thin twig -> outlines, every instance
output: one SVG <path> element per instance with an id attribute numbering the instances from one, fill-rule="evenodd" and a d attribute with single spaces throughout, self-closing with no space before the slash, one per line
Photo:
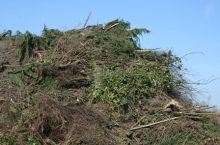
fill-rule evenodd
<path id="1" fill-rule="evenodd" d="M 52 58 L 53 58 L 55 54 L 55 53 L 58 49 L 59 45 L 61 42 L 63 38 L 65 38 L 65 37 L 68 33 L 67 32 L 69 31 L 63 31 L 63 35 L 61 36 L 60 37 L 57 41 L 56 45 L 52 53 L 51 59 Z M 65 40 L 67 39 L 63 39 Z"/>
<path id="2" fill-rule="evenodd" d="M 185 84 L 194 85 L 207 85 L 217 80 L 220 80 L 220 78 L 216 78 L 212 79 L 206 80 L 202 82 L 203 81 L 197 82 L 184 82 Z"/>
<path id="3" fill-rule="evenodd" d="M 28 64 L 18 65 L 4 65 L 2 66 L 12 68 L 17 67 L 22 67 L 29 66 L 33 64 L 39 64 L 37 63 L 26 63 Z"/>
<path id="4" fill-rule="evenodd" d="M 143 116 L 133 125 L 132 124 L 132 128 L 138 125 L 146 116 L 145 115 Z"/>
<path id="5" fill-rule="evenodd" d="M 156 122 L 145 125 L 144 125 L 137 127 L 131 128 L 130 131 L 133 131 L 138 130 L 143 128 L 147 128 L 161 123 L 167 122 L 173 120 L 179 119 L 181 117 L 175 117 L 167 119 L 160 121 Z"/>
<path id="6" fill-rule="evenodd" d="M 180 112 L 176 112 L 176 114 L 190 115 L 220 115 L 220 113 L 218 112 L 211 112 L 197 113 L 188 113 Z"/>
<path id="7" fill-rule="evenodd" d="M 192 110 L 196 112 L 199 111 L 204 111 L 210 109 L 215 108 L 215 106 L 195 106 L 185 109 L 181 109 L 182 113 L 184 110 L 184 112 L 191 111 L 192 111 Z"/>
<path id="8" fill-rule="evenodd" d="M 202 106 L 199 108 L 194 108 L 196 112 L 203 111 L 210 109 L 212 109 L 216 107 L 214 106 L 209 106 L 211 107 L 207 106 Z"/>
<path id="9" fill-rule="evenodd" d="M 192 130 L 186 137 L 182 145 L 185 145 L 189 138 L 190 135 L 191 137 L 192 132 Z"/>
<path id="10" fill-rule="evenodd" d="M 118 23 L 116 23 L 110 26 L 111 27 L 106 28 L 104 32 L 106 32 L 116 26 L 120 24 Z"/>
<path id="11" fill-rule="evenodd" d="M 205 117 L 193 116 L 181 116 L 185 118 L 196 119 L 201 119 Z"/>
<path id="12" fill-rule="evenodd" d="M 83 27 L 84 29 L 86 27 L 89 20 L 92 14 L 92 12 L 90 12 L 86 19 L 84 24 Z"/>
<path id="13" fill-rule="evenodd" d="M 200 54 L 204 55 L 204 53 L 199 51 L 197 52 L 191 52 L 184 55 L 180 57 L 182 59 L 187 56 L 189 55 L 196 54 Z"/>
<path id="14" fill-rule="evenodd" d="M 19 67 L 28 66 L 27 64 L 25 65 L 2 65 L 5 67 L 13 67 L 11 68 L 15 67 Z"/>
<path id="15" fill-rule="evenodd" d="M 47 144 L 43 138 L 38 131 L 35 131 L 35 132 L 39 138 L 40 138 L 44 145 L 48 145 Z"/>

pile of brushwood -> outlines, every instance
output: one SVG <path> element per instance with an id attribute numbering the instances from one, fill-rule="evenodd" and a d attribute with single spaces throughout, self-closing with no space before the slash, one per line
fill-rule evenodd
<path id="1" fill-rule="evenodd" d="M 11 31 L 6 31 L 1 34 L 0 47 L 0 75 L 1 79 L 0 86 L 0 144 L 7 145 L 59 145 L 87 144 L 96 145 L 116 145 L 120 144 L 129 145 L 137 144 L 152 145 L 188 145 L 205 144 L 209 145 L 220 144 L 220 126 L 217 112 L 209 111 L 209 106 L 193 105 L 192 88 L 184 77 L 184 68 L 183 70 L 181 59 L 170 51 L 158 51 L 151 49 L 140 49 L 139 36 L 150 31 L 146 29 L 130 29 L 130 23 L 120 20 L 115 20 L 104 25 L 97 25 L 84 27 L 80 29 L 75 29 L 63 32 L 56 29 L 52 29 L 44 28 L 41 37 L 28 32 L 23 33 L 19 32 L 13 35 Z"/>

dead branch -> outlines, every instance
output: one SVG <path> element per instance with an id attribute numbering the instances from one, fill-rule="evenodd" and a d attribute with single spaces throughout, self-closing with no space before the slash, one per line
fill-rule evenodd
<path id="1" fill-rule="evenodd" d="M 144 118 L 146 118 L 145 114 L 144 116 L 142 116 L 133 126 L 132 124 L 132 128 L 139 124 Z"/>
<path id="2" fill-rule="evenodd" d="M 26 64 L 22 65 L 4 65 L 4 67 L 14 68 L 17 67 L 22 67 L 32 65 L 30 64 Z"/>
<path id="3" fill-rule="evenodd" d="M 106 32 L 116 26 L 120 24 L 118 23 L 116 23 L 112 25 L 104 30 L 104 32 Z"/>
<path id="4" fill-rule="evenodd" d="M 159 124 L 173 120 L 175 120 L 180 118 L 182 117 L 174 117 L 172 118 L 167 119 L 160 121 L 156 122 L 145 125 L 140 126 L 132 128 L 131 127 L 130 131 L 140 130 L 138 129 L 146 128 Z"/>
<path id="5" fill-rule="evenodd" d="M 184 116 L 182 117 L 193 119 L 202 119 L 204 117 L 194 116 Z"/>
<path id="6" fill-rule="evenodd" d="M 149 49 L 146 49 L 148 48 L 145 49 L 135 50 L 135 52 L 149 52 L 153 50 Z"/>
<path id="7" fill-rule="evenodd" d="M 210 79 L 202 81 L 194 82 L 184 82 L 184 84 L 195 85 L 207 85 L 217 80 L 220 80 L 220 78 L 213 78 L 215 79 Z"/>
<path id="8" fill-rule="evenodd" d="M 209 109 L 212 109 L 216 107 L 214 106 L 209 106 L 211 107 L 207 106 L 195 106 L 185 109 L 181 109 L 182 112 L 187 112 L 191 111 L 198 112 L 202 112 L 203 110 L 203 112 Z"/>
<path id="9" fill-rule="evenodd" d="M 83 27 L 84 29 L 86 27 L 89 20 L 92 14 L 92 12 L 90 12 L 86 19 L 84 24 Z"/>
<path id="10" fill-rule="evenodd" d="M 2 65 L 5 67 L 14 68 L 18 67 L 22 67 L 29 66 L 35 64 L 42 64 L 44 63 L 36 62 L 34 63 L 30 63 L 19 65 Z"/>
<path id="11" fill-rule="evenodd" d="M 179 114 L 188 115 L 220 115 L 220 112 L 211 112 L 197 113 L 189 113 L 179 112 L 175 112 L 175 114 Z"/>
<path id="12" fill-rule="evenodd" d="M 187 56 L 190 55 L 195 54 L 199 54 L 204 55 L 204 53 L 199 51 L 197 52 L 191 52 L 186 54 L 179 58 L 181 58 L 182 59 Z"/>
<path id="13" fill-rule="evenodd" d="M 200 111 L 206 111 L 206 110 L 215 108 L 215 106 L 209 106 L 211 107 L 207 106 L 199 106 L 198 108 L 194 108 L 196 112 L 200 112 L 198 111 L 202 112 Z"/>

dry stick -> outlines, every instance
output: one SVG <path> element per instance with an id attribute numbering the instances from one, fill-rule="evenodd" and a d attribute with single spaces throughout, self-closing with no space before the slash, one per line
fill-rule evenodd
<path id="1" fill-rule="evenodd" d="M 194 51 L 196 52 L 191 52 L 184 55 L 180 57 L 182 59 L 187 56 L 189 55 L 196 54 L 200 54 L 204 55 L 204 53 L 200 51 Z"/>
<path id="2" fill-rule="evenodd" d="M 30 65 L 31 64 L 27 64 L 23 65 L 2 65 L 5 67 L 21 67 Z"/>
<path id="3" fill-rule="evenodd" d="M 160 121 L 152 123 L 145 125 L 144 125 L 137 127 L 131 128 L 130 131 L 133 131 L 138 130 L 143 128 L 147 128 L 158 124 L 166 122 L 180 118 L 182 117 L 172 117 L 174 118 L 167 119 Z"/>
<path id="4" fill-rule="evenodd" d="M 205 111 L 206 110 L 216 108 L 213 106 L 209 107 L 202 107 L 194 110 L 197 111 Z"/>
<path id="5" fill-rule="evenodd" d="M 213 106 L 207 107 L 209 106 L 205 107 L 206 106 L 199 108 L 198 109 L 194 107 L 186 109 L 181 109 L 182 112 L 187 112 L 191 111 L 195 112 L 204 111 L 209 109 L 216 108 Z M 179 111 L 179 113 L 180 113 L 180 112 Z"/>
<path id="6" fill-rule="evenodd" d="M 54 141 L 48 138 L 46 140 L 46 145 L 50 144 L 53 145 L 57 145 Z"/>
<path id="7" fill-rule="evenodd" d="M 139 124 L 146 116 L 145 115 L 143 116 L 133 125 L 132 124 L 132 128 Z"/>
<path id="8" fill-rule="evenodd" d="M 193 119 L 202 119 L 204 117 L 192 116 L 184 116 L 182 117 Z"/>
<path id="9" fill-rule="evenodd" d="M 112 25 L 108 28 L 106 28 L 104 32 L 106 32 L 116 26 L 120 24 L 118 23 L 116 23 Z"/>
<path id="10" fill-rule="evenodd" d="M 216 107 L 212 106 L 208 107 L 210 106 L 198 106 L 200 107 L 195 108 L 197 107 L 194 107 L 186 109 L 181 109 L 181 111 L 186 111 L 184 112 L 191 111 L 202 111 L 214 108 Z"/>
<path id="11" fill-rule="evenodd" d="M 92 98 L 88 101 L 87 106 L 91 108 L 93 103 L 94 97 L 93 95 Z"/>
<path id="12" fill-rule="evenodd" d="M 212 112 L 204 113 L 186 113 L 180 112 L 176 112 L 176 114 L 190 115 L 220 115 L 220 112 L 216 112 L 210 113 Z"/>
<path id="13" fill-rule="evenodd" d="M 67 34 L 67 32 L 63 32 L 63 34 L 58 40 L 54 49 L 52 53 L 52 57 L 51 55 L 52 58 L 54 56 L 56 51 L 57 51 L 58 48 L 60 43 L 61 43 L 63 38 L 65 38 L 65 37 Z M 64 39 L 64 40 L 65 40 L 66 39 Z"/>
<path id="14" fill-rule="evenodd" d="M 208 80 L 201 82 L 185 82 L 185 84 L 194 85 L 207 85 L 217 80 L 220 80 L 220 78 L 213 78 L 215 79 Z"/>
<path id="15" fill-rule="evenodd" d="M 35 132 L 42 141 L 44 145 L 48 145 L 47 144 L 43 138 L 38 131 L 35 131 Z"/>
<path id="16" fill-rule="evenodd" d="M 22 67 L 29 66 L 33 64 L 42 64 L 40 63 L 26 63 L 28 64 L 18 65 L 3 65 L 4 67 L 8 67 L 12 68 L 17 67 Z"/>
<path id="17" fill-rule="evenodd" d="M 192 130 L 186 137 L 182 145 L 185 145 L 187 141 L 189 138 L 189 137 L 192 133 Z"/>
<path id="18" fill-rule="evenodd" d="M 84 29 L 86 27 L 89 20 L 92 14 L 92 12 L 90 12 L 86 19 L 86 20 L 83 27 Z"/>

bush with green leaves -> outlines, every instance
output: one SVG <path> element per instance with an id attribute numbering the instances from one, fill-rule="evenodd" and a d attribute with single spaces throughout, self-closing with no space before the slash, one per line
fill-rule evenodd
<path id="1" fill-rule="evenodd" d="M 35 50 L 45 50 L 50 49 L 55 46 L 57 39 L 58 38 L 64 34 L 60 31 L 55 29 L 50 29 L 50 30 L 45 27 L 43 30 L 42 36 L 38 36 L 31 33 L 27 31 L 24 33 L 18 32 L 13 38 L 16 44 L 17 48 L 17 56 L 19 60 L 19 62 L 22 62 L 26 57 L 26 61 L 27 60 L 33 56 Z"/>
<path id="2" fill-rule="evenodd" d="M 1 34 L 0 32 L 0 38 L 7 37 L 11 37 L 12 35 L 12 30 L 6 30 L 8 31 L 4 30 Z"/>
<path id="3" fill-rule="evenodd" d="M 128 104 L 128 105 L 141 103 L 142 98 L 147 98 L 157 96 L 163 97 L 167 95 L 166 93 L 168 89 L 175 87 L 175 83 L 172 79 L 172 75 L 169 69 L 165 66 L 157 62 L 153 63 L 149 63 L 145 61 L 134 61 L 132 65 L 125 69 L 121 68 L 117 68 L 114 70 L 100 68 L 99 66 L 96 66 L 94 81 L 93 88 L 92 96 L 95 97 L 95 101 L 101 101 L 108 102 L 118 107 Z"/>
<path id="4" fill-rule="evenodd" d="M 15 139 L 15 138 L 8 136 L 0 136 L 0 144 L 3 145 L 17 145 Z"/>
<path id="5" fill-rule="evenodd" d="M 90 31 L 91 31 L 86 38 L 89 43 L 88 43 L 90 48 L 91 46 L 94 50 L 98 49 L 99 53 L 94 54 L 96 58 L 101 59 L 105 59 L 105 60 L 109 59 L 109 58 L 113 60 L 119 58 L 124 58 L 134 56 L 134 51 L 141 48 L 140 47 L 139 36 L 145 33 L 149 33 L 150 31 L 146 29 L 131 29 L 130 24 L 129 22 L 124 22 L 126 21 L 116 19 L 116 20 L 110 22 L 103 26 L 104 25 L 99 25 L 92 27 L 91 27 Z"/>
<path id="6" fill-rule="evenodd" d="M 18 39 L 16 39 L 17 45 L 17 55 L 19 59 L 19 62 L 22 62 L 25 58 L 29 59 L 33 54 L 34 47 L 35 48 L 37 47 L 39 42 L 36 40 L 34 35 L 27 31 L 27 32 L 16 38 Z"/>
<path id="7" fill-rule="evenodd" d="M 42 32 L 42 37 L 44 40 L 45 44 L 48 49 L 55 47 L 57 39 L 61 37 L 61 35 L 62 37 L 64 33 L 60 31 L 57 29 L 48 29 L 45 25 L 44 28 Z"/>
<path id="8" fill-rule="evenodd" d="M 46 66 L 49 63 L 47 62 L 41 62 L 29 61 L 31 62 L 27 63 L 21 67 L 15 68 L 10 69 L 8 72 L 8 76 L 11 81 L 19 90 L 21 94 L 22 95 L 20 96 L 25 98 L 25 101 L 27 101 L 29 105 L 34 103 L 34 99 L 35 100 L 38 98 L 33 98 L 35 93 L 37 93 L 43 91 L 53 91 L 57 89 L 58 87 L 58 82 L 52 77 L 54 76 L 47 76 L 43 78 L 39 75 L 40 67 L 44 65 Z"/>
<path id="9" fill-rule="evenodd" d="M 42 141 L 35 136 L 34 134 L 30 134 L 28 138 L 28 145 L 43 145 Z"/>

